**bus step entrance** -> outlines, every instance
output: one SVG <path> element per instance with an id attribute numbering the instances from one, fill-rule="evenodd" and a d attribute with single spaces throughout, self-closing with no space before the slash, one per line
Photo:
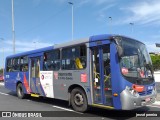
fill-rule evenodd
<path id="1" fill-rule="evenodd" d="M 37 94 L 32 93 L 31 96 L 34 97 L 39 97 L 39 95 Z"/>

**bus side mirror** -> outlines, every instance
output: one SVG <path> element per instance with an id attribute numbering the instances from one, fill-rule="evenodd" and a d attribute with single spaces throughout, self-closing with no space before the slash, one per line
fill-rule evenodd
<path id="1" fill-rule="evenodd" d="M 118 45 L 117 47 L 118 55 L 121 59 L 122 55 L 123 57 L 124 51 L 122 47 Z"/>

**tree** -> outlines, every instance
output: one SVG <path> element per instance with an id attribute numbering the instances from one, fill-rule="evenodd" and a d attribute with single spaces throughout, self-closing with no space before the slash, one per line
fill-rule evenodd
<path id="1" fill-rule="evenodd" d="M 153 66 L 154 71 L 159 70 L 160 70 L 160 55 L 151 55 L 151 58 Z"/>
<path id="2" fill-rule="evenodd" d="M 3 69 L 0 69 L 0 75 L 3 74 Z"/>

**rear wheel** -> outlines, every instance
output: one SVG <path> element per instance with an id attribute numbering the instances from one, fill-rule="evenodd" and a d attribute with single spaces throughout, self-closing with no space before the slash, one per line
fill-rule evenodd
<path id="1" fill-rule="evenodd" d="M 23 99 L 27 96 L 26 95 L 24 92 L 23 88 L 22 83 L 19 83 L 17 86 L 17 90 L 16 88 L 18 98 Z"/>
<path id="2" fill-rule="evenodd" d="M 85 112 L 88 108 L 88 104 L 86 95 L 84 91 L 80 88 L 76 88 L 72 90 L 71 93 L 71 104 L 74 110 L 80 112 Z"/>

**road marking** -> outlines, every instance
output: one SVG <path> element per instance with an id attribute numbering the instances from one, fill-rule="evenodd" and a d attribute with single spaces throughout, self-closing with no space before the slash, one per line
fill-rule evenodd
<path id="1" fill-rule="evenodd" d="M 64 110 L 77 113 L 79 114 L 83 114 L 84 113 L 77 112 L 73 110 L 61 107 L 57 106 L 52 106 L 52 107 Z"/>
<path id="2" fill-rule="evenodd" d="M 5 93 L 0 92 L 0 94 L 5 95 L 10 95 Z"/>

